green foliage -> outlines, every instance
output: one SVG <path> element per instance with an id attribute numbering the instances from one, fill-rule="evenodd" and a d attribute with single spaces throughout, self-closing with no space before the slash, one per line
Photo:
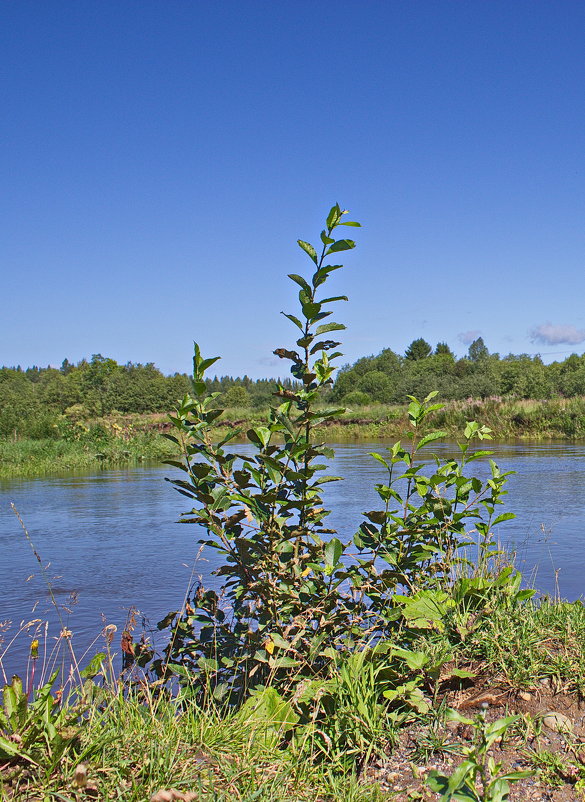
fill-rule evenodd
<path id="1" fill-rule="evenodd" d="M 502 763 L 496 762 L 489 752 L 497 740 L 504 738 L 509 728 L 518 721 L 519 716 L 510 716 L 488 723 L 483 710 L 475 720 L 466 718 L 453 709 L 449 717 L 473 728 L 474 736 L 472 745 L 463 749 L 466 757 L 450 777 L 442 774 L 433 769 L 429 774 L 427 782 L 431 790 L 441 794 L 440 802 L 505 802 L 509 799 L 510 783 L 532 775 L 533 771 L 502 771 Z"/>
<path id="2" fill-rule="evenodd" d="M 223 394 L 222 403 L 227 407 L 248 407 L 251 405 L 252 399 L 248 390 L 242 386 L 234 385 Z"/>
<path id="3" fill-rule="evenodd" d="M 407 395 L 425 396 L 432 389 L 437 389 L 443 400 L 484 399 L 532 399 L 571 398 L 585 395 L 585 356 L 572 355 L 563 362 L 544 365 L 540 356 L 516 355 L 510 354 L 502 358 L 497 354 L 490 354 L 481 337 L 471 344 L 466 358 L 457 359 L 446 343 L 438 343 L 432 355 L 425 340 L 415 340 L 409 347 L 409 358 L 402 358 L 387 348 L 377 355 L 359 358 L 353 365 L 345 365 L 339 370 L 331 395 L 332 399 L 339 400 L 356 388 L 361 389 L 360 383 L 368 373 L 376 373 L 378 386 L 383 389 L 374 399 L 386 403 L 403 403 Z M 582 434 L 583 428 L 578 421 L 575 430 Z M 421 342 L 420 351 L 412 347 Z"/>
<path id="4" fill-rule="evenodd" d="M 490 355 L 482 337 L 479 337 L 470 344 L 468 351 L 468 356 L 471 362 L 479 362 L 485 359 Z"/>
<path id="5" fill-rule="evenodd" d="M 336 654 L 331 675 L 327 680 L 313 679 L 301 682 L 293 698 L 305 726 L 297 728 L 296 737 L 301 742 L 309 736 L 313 748 L 330 762 L 346 769 L 367 765 L 372 757 L 383 758 L 396 741 L 398 727 L 406 718 L 385 701 L 384 693 L 396 687 L 396 672 L 385 649 L 366 648 L 352 654 Z"/>
<path id="6" fill-rule="evenodd" d="M 61 706 L 53 696 L 54 685 L 59 672 L 57 670 L 45 685 L 35 692 L 35 699 L 31 703 L 19 677 L 14 675 L 10 684 L 4 686 L 2 694 L 3 705 L 0 709 L 0 759 L 16 763 L 23 761 L 30 765 L 41 766 L 49 772 L 57 765 L 67 750 L 74 750 L 78 744 L 80 718 L 84 711 L 79 707 Z"/>
<path id="7" fill-rule="evenodd" d="M 415 361 L 426 358 L 432 354 L 432 348 L 430 344 L 422 338 L 418 338 L 411 343 L 407 348 L 405 352 L 405 359 Z"/>
<path id="8" fill-rule="evenodd" d="M 392 392 L 392 383 L 390 377 L 381 371 L 377 370 L 366 372 L 359 380 L 357 386 L 357 391 L 366 395 L 375 402 L 385 402 L 390 399 Z"/>
<path id="9" fill-rule="evenodd" d="M 366 393 L 360 390 L 354 390 L 343 397 L 343 403 L 349 407 L 354 406 L 364 406 L 369 404 L 372 400 L 370 396 Z"/>
<path id="10" fill-rule="evenodd" d="M 428 430 L 427 418 L 441 409 L 432 392 L 422 402 L 411 396 L 408 412 L 410 427 L 407 446 L 398 441 L 386 454 L 371 455 L 387 469 L 387 480 L 375 487 L 382 506 L 368 512 L 352 540 L 340 540 L 326 522 L 328 513 L 323 504 L 323 486 L 339 478 L 323 474 L 332 451 L 319 441 L 318 426 L 341 412 L 318 404 L 321 395 L 330 386 L 338 342 L 329 336 L 344 326 L 325 320 L 332 314 L 328 306 L 344 296 L 322 297 L 324 286 L 338 266 L 327 263 L 328 255 L 353 248 L 353 241 L 335 239 L 335 229 L 344 223 L 342 209 L 332 208 L 321 236 L 320 254 L 305 240 L 298 243 L 315 268 L 310 276 L 289 275 L 298 288 L 299 314 L 286 314 L 297 331 L 296 348 L 278 348 L 274 353 L 290 363 L 295 388 L 280 385 L 268 421 L 245 432 L 257 453 L 247 458 L 228 448 L 237 433 L 232 431 L 216 443 L 213 428 L 220 415 L 217 393 L 210 393 L 204 374 L 217 359 L 205 359 L 195 345 L 193 388 L 171 418 L 175 432 L 166 435 L 181 452 L 182 459 L 169 462 L 185 474 L 171 483 L 194 504 L 181 520 L 201 526 L 207 534 L 198 542 L 217 551 L 224 562 L 215 573 L 222 583 L 221 589 L 199 586 L 191 596 L 183 614 L 171 613 L 159 626 L 174 628 L 164 660 L 156 665 L 162 675 L 170 663 L 188 672 L 204 692 L 236 702 L 267 682 L 277 690 L 288 690 L 304 681 L 315 681 L 312 715 L 328 717 L 323 707 L 315 706 L 318 686 L 326 695 L 345 660 L 374 643 L 386 661 L 383 684 L 376 683 L 377 698 L 385 717 L 390 710 L 429 708 L 422 694 L 436 673 L 436 659 L 412 652 L 411 645 L 423 631 L 444 629 L 457 604 L 447 596 L 455 566 L 469 566 L 463 550 L 473 542 L 479 553 L 478 576 L 485 576 L 495 554 L 491 529 L 510 515 L 497 516 L 507 478 L 492 461 L 490 478 L 484 483 L 467 471 L 471 462 L 491 452 L 469 450 L 473 438 L 488 439 L 490 430 L 475 423 L 467 424 L 460 447 L 460 459 L 443 462 L 434 456 L 424 474 L 423 449 L 446 433 Z"/>
<path id="11" fill-rule="evenodd" d="M 446 342 L 438 342 L 435 348 L 434 355 L 439 356 L 449 357 L 449 358 L 454 360 L 455 356 L 454 354 Z"/>

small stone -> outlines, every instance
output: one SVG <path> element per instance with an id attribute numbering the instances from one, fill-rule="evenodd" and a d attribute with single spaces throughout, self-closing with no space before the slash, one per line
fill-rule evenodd
<path id="1" fill-rule="evenodd" d="M 520 691 L 518 694 L 519 698 L 525 701 L 530 701 L 532 698 L 532 694 L 528 692 L 524 691 Z"/>
<path id="2" fill-rule="evenodd" d="M 568 717 L 561 713 L 553 711 L 550 711 L 543 716 L 542 721 L 543 725 L 554 732 L 572 732 L 573 727 L 573 723 Z"/>

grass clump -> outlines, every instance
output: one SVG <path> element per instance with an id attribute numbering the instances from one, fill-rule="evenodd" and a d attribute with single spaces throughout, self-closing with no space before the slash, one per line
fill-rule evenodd
<path id="1" fill-rule="evenodd" d="M 3 754 L 0 740 L 0 795 L 6 800 L 108 799 L 141 802 L 167 789 L 176 789 L 176 799 L 219 800 L 286 800 L 345 799 L 357 802 L 373 802 L 381 797 L 374 785 L 358 784 L 355 772 L 331 767 L 318 759 L 307 738 L 284 747 L 281 741 L 267 736 L 269 725 L 244 711 L 232 711 L 212 703 L 201 705 L 184 697 L 172 698 L 144 686 L 140 688 L 102 687 L 94 689 L 92 702 L 85 716 L 78 718 L 77 736 L 55 761 L 47 742 L 44 751 L 35 751 L 35 763 L 24 758 L 17 738 L 14 742 L 17 754 L 9 758 Z M 75 715 L 77 710 L 71 700 L 60 704 L 62 715 L 68 711 Z M 44 726 L 39 718 L 39 730 Z"/>
<path id="2" fill-rule="evenodd" d="M 62 472 L 71 472 L 139 464 L 147 460 L 159 461 L 169 455 L 169 449 L 156 431 L 138 431 L 125 438 L 104 431 L 92 438 L 76 440 L 54 439 L 34 439 L 0 440 L 0 478 L 28 478 Z"/>

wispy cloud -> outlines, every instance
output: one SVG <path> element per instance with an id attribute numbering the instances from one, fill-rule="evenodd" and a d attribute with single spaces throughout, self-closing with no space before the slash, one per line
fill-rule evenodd
<path id="1" fill-rule="evenodd" d="M 282 364 L 282 360 L 276 357 L 263 357 L 256 359 L 256 363 L 265 367 L 274 367 Z"/>
<path id="2" fill-rule="evenodd" d="M 466 345 L 470 345 L 476 339 L 481 336 L 482 332 L 479 330 L 469 330 L 458 334 L 458 339 L 462 344 Z"/>
<path id="3" fill-rule="evenodd" d="M 530 330 L 529 335 L 532 342 L 548 345 L 568 344 L 572 345 L 581 343 L 585 341 L 585 330 L 577 328 L 571 325 L 554 325 L 549 322 L 534 327 Z"/>

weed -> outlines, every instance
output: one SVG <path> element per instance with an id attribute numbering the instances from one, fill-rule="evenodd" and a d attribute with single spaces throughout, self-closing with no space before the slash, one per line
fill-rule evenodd
<path id="1" fill-rule="evenodd" d="M 451 711 L 451 718 L 472 727 L 474 733 L 472 746 L 462 748 L 467 759 L 463 760 L 450 777 L 433 770 L 429 774 L 427 782 L 431 790 L 441 794 L 441 802 L 501 802 L 508 799 L 510 783 L 531 775 L 533 771 L 502 771 L 502 763 L 494 760 L 489 751 L 496 741 L 505 737 L 508 730 L 516 721 L 517 717 L 500 718 L 492 723 L 487 723 L 484 710 L 474 720 L 463 717 L 455 711 Z"/>

